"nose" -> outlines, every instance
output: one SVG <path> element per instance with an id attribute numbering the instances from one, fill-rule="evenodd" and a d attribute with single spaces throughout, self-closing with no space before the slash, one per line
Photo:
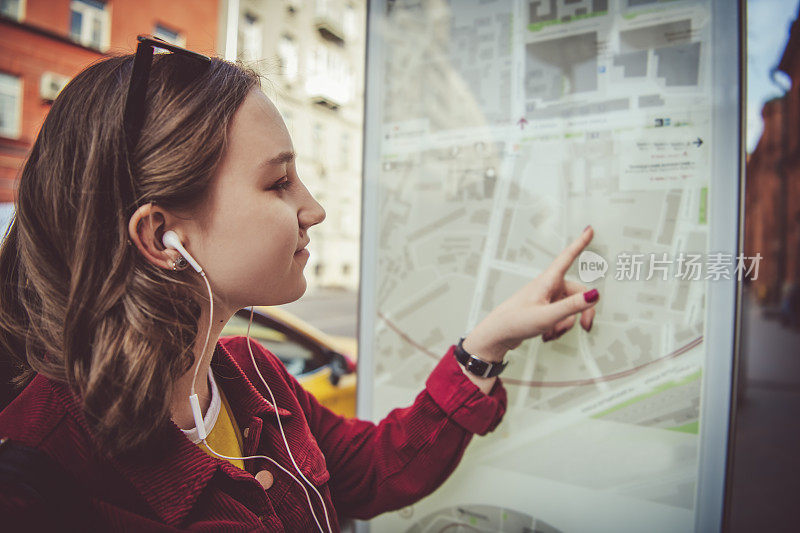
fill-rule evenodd
<path id="1" fill-rule="evenodd" d="M 307 191 L 307 201 L 305 202 L 298 215 L 300 225 L 306 229 L 314 225 L 321 223 L 326 217 L 326 212 L 320 203 L 312 196 L 310 192 Z"/>

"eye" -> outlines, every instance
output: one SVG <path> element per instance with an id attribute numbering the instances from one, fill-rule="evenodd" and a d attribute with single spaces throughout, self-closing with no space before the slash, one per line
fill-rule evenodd
<path id="1" fill-rule="evenodd" d="M 270 188 L 271 189 L 284 190 L 288 189 L 291 183 L 287 176 L 283 177 Z"/>

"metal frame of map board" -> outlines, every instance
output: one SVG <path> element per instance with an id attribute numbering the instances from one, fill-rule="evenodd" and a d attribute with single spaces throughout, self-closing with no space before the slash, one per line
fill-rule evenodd
<path id="1" fill-rule="evenodd" d="M 713 64 L 714 91 L 713 130 L 715 149 L 712 156 L 712 167 L 714 171 L 710 177 L 709 231 L 709 249 L 735 255 L 741 251 L 741 233 L 742 165 L 741 88 L 743 76 L 741 35 L 742 3 L 723 0 L 712 0 L 712 43 L 715 60 Z M 703 377 L 698 474 L 696 498 L 695 532 L 721 531 L 723 518 L 730 421 L 733 386 L 734 354 L 739 332 L 736 326 L 740 301 L 736 280 L 708 284 L 706 344 L 707 356 Z M 731 44 L 731 30 L 736 36 L 734 46 L 724 46 Z"/>
<path id="2" fill-rule="evenodd" d="M 740 250 L 740 210 L 742 178 L 741 145 L 741 82 L 742 78 L 741 53 L 741 24 L 743 9 L 741 3 L 727 0 L 711 0 L 714 94 L 712 174 L 709 185 L 709 250 L 736 255 Z M 695 514 L 695 532 L 721 531 L 722 524 L 731 406 L 735 348 L 738 335 L 737 323 L 740 288 L 734 279 L 707 284 L 706 362 L 703 377 L 699 454 Z M 372 418 L 374 401 L 372 388 L 363 386 L 374 376 L 373 346 L 377 306 L 373 289 L 377 280 L 377 260 L 373 253 L 378 247 L 378 184 L 382 122 L 383 79 L 382 70 L 384 51 L 380 29 L 385 22 L 386 0 L 368 0 L 367 18 L 361 243 L 358 338 L 359 342 L 357 416 L 368 420 Z M 355 530 L 361 533 L 369 532 L 369 522 L 355 520 Z"/>

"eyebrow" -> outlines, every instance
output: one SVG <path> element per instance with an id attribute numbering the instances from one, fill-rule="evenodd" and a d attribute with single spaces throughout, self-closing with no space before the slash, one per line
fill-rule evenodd
<path id="1" fill-rule="evenodd" d="M 264 161 L 260 163 L 259 167 L 264 167 L 264 166 L 284 164 L 289 163 L 295 159 L 296 154 L 292 151 L 286 151 L 280 153 L 276 156 L 270 159 Z"/>

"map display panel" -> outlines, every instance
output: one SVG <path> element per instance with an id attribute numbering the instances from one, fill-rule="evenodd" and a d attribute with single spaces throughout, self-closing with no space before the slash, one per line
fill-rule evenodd
<path id="1" fill-rule="evenodd" d="M 711 12 L 710 2 L 639 0 L 461 0 L 457 3 L 394 1 L 386 9 L 381 60 L 382 84 L 378 200 L 375 300 L 373 419 L 379 420 L 393 408 L 411 403 L 440 357 L 492 309 L 548 266 L 558 252 L 590 223 L 596 234 L 588 249 L 606 263 L 604 275 L 586 284 L 602 294 L 591 332 L 576 328 L 554 342 L 528 341 L 512 352 L 502 379 L 509 395 L 509 409 L 497 431 L 472 441 L 459 467 L 436 493 L 413 506 L 370 521 L 373 531 L 691 531 L 694 525 L 708 280 L 714 270 L 706 263 L 697 277 L 687 276 L 686 255 L 710 257 L 708 217 L 712 119 Z M 581 275 L 576 264 L 567 277 L 578 281 Z"/>

